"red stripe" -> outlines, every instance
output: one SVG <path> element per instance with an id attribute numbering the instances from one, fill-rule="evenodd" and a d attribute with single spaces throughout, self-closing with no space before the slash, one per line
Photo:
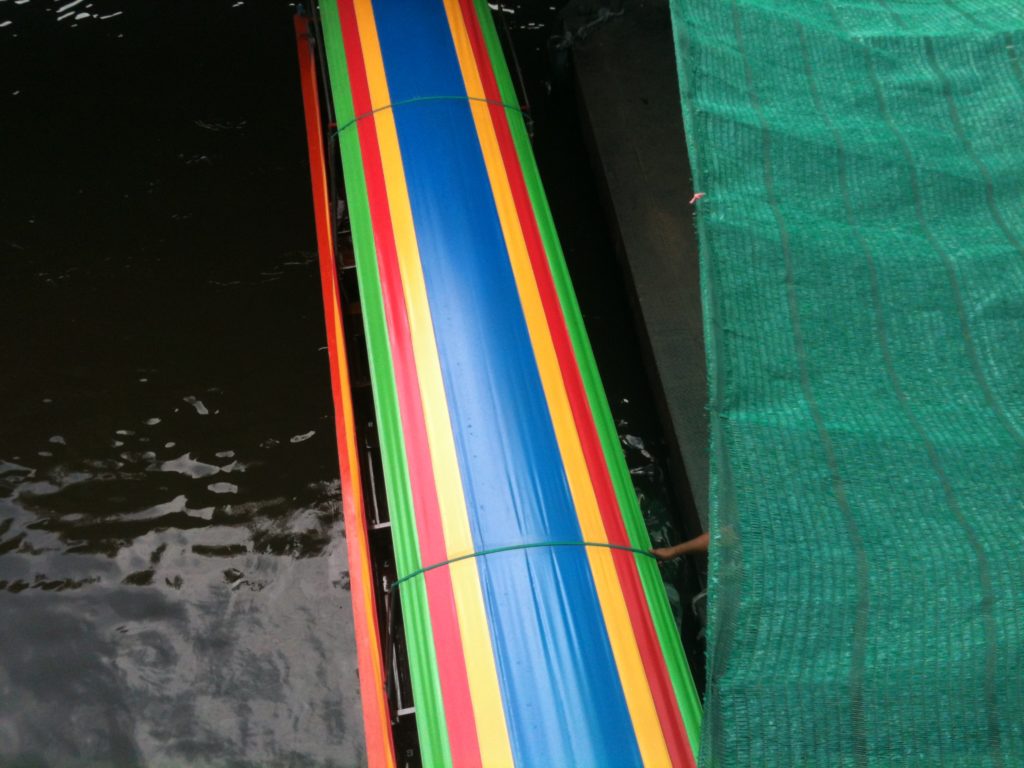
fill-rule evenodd
<path id="1" fill-rule="evenodd" d="M 348 364 L 344 337 L 336 332 L 344 326 L 340 311 L 340 295 L 334 263 L 335 255 L 328 209 L 328 195 L 314 54 L 308 39 L 308 19 L 296 14 L 295 23 L 306 124 L 321 282 L 325 315 L 339 463 L 343 512 L 350 566 L 353 615 L 356 632 L 357 657 L 360 669 L 366 670 L 360 686 L 368 764 L 372 768 L 395 765 L 394 746 L 383 681 L 382 653 L 375 604 L 369 582 L 369 547 L 360 481 L 358 458 L 353 454 L 354 428 L 349 387 Z"/>
<path id="2" fill-rule="evenodd" d="M 374 116 L 367 116 L 357 122 L 391 349 L 422 562 L 428 564 L 445 561 L 447 556 L 409 325 Z M 432 570 L 425 581 L 453 765 L 477 766 L 482 763 L 453 591 L 450 570 L 445 568 Z M 372 108 L 365 68 L 352 0 L 339 0 L 338 7 L 356 115 L 370 114 Z"/>
<path id="3" fill-rule="evenodd" d="M 513 196 L 576 425 L 609 541 L 625 545 L 630 544 L 617 501 L 557 293 L 543 243 L 510 130 L 505 107 L 499 106 L 502 99 L 472 0 L 459 0 L 486 98 L 492 102 L 489 107 Z M 673 765 L 692 766 L 695 762 L 658 637 L 651 618 L 633 554 L 622 551 L 613 551 L 613 560 L 626 597 L 626 603 Z"/>

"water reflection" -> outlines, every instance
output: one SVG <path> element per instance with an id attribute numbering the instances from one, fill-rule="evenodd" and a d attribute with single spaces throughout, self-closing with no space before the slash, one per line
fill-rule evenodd
<path id="1" fill-rule="evenodd" d="M 119 3 L 114 0 L 0 2 L 0 66 L 10 86 L 0 92 L 5 138 L 0 144 L 0 648 L 0 766 L 354 766 L 364 755 L 328 377 L 289 3 Z"/>
<path id="2" fill-rule="evenodd" d="M 340 622 L 325 622 L 317 613 L 345 608 L 317 565 L 308 560 L 290 561 L 248 553 L 244 545 L 189 544 L 190 532 L 144 535 L 113 563 L 87 567 L 97 575 L 82 579 L 49 579 L 36 572 L 26 593 L 0 595 L 0 640 L 5 652 L 0 670 L 0 757 L 57 766 L 104 760 L 115 766 L 178 764 L 356 764 L 359 734 L 345 734 L 344 724 L 352 705 L 337 696 L 337 685 L 354 683 L 352 671 L 329 647 L 344 644 Z M 205 542 L 230 540 L 231 534 L 223 529 L 202 535 Z M 41 566 L 37 562 L 23 570 L 27 574 Z M 217 566 L 202 561 L 217 556 Z M 144 566 L 120 579 L 121 573 Z"/>
<path id="3" fill-rule="evenodd" d="M 0 467 L 0 761 L 59 766 L 104 761 L 117 765 L 273 763 L 295 765 L 343 765 L 359 763 L 361 750 L 343 540 L 336 480 L 308 481 L 275 498 L 248 492 L 245 482 L 209 484 L 211 475 L 252 476 L 272 458 L 259 455 L 247 463 L 233 450 L 216 451 L 208 463 L 184 454 L 162 460 L 133 449 L 102 460 L 3 462 Z M 127 441 L 138 441 L 140 433 L 121 429 Z"/>
<path id="4" fill-rule="evenodd" d="M 273 386 L 294 388 L 309 378 L 307 398 L 277 409 L 276 417 L 254 425 L 232 414 L 253 397 L 246 387 L 228 378 L 199 397 L 174 398 L 153 374 L 144 389 L 103 412 L 107 378 L 101 370 L 66 387 L 52 382 L 48 406 L 72 400 L 77 405 L 18 416 L 16 402 L 4 399 L 4 423 L 13 427 L 0 472 L 0 762 L 61 766 L 107 761 L 110 765 L 225 764 L 355 765 L 362 750 L 344 543 L 330 429 L 295 429 L 305 423 L 330 423 L 329 403 L 316 392 L 325 373 L 318 318 L 313 310 L 302 324 L 309 337 L 283 336 L 306 346 L 307 364 L 279 376 Z M 316 293 L 316 268 L 309 259 L 277 282 L 279 300 Z M 200 378 L 210 373 L 200 365 L 192 373 Z"/>

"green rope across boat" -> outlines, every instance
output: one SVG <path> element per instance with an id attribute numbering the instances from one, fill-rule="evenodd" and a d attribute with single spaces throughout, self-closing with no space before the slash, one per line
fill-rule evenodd
<path id="1" fill-rule="evenodd" d="M 502 101 L 473 96 L 459 95 L 451 96 L 432 96 L 411 98 L 387 104 L 357 115 L 338 127 L 336 133 L 338 134 L 365 118 L 382 111 L 405 105 L 423 102 L 446 101 L 475 101 L 501 107 L 525 114 L 525 110 L 520 106 Z"/>
<path id="2" fill-rule="evenodd" d="M 399 578 L 386 588 L 390 591 L 417 576 L 429 571 L 461 561 L 482 556 L 516 550 L 551 547 L 577 546 L 613 549 L 631 552 L 653 558 L 653 554 L 649 551 L 629 546 L 603 542 L 571 541 L 547 541 L 541 542 L 523 543 L 481 550 L 462 555 L 417 569 Z"/>

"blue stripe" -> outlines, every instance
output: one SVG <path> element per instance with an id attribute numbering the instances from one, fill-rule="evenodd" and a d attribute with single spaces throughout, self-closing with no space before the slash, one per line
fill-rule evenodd
<path id="1" fill-rule="evenodd" d="M 394 111 L 474 541 L 478 549 L 545 540 L 578 540 L 582 538 L 521 306 L 473 119 L 466 101 L 434 101 L 403 105 Z M 508 552 L 480 560 L 480 572 L 514 756 L 519 765 L 642 765 L 640 755 L 585 551 L 569 549 Z M 392 103 L 429 96 L 466 94 L 442 3 L 419 0 L 376 0 L 374 7 Z"/>

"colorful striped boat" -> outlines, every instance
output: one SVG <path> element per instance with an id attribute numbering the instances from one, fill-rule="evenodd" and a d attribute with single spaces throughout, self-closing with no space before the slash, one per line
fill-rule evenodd
<path id="1" fill-rule="evenodd" d="M 562 255 L 515 92 L 487 4 L 481 0 L 323 0 L 321 25 L 341 153 L 397 570 L 391 592 L 400 594 L 421 762 L 429 766 L 694 765 L 701 710 L 655 562 L 645 553 L 650 545 Z M 303 16 L 297 22 L 317 217 L 369 763 L 396 766 L 381 634 L 367 539 L 326 182 L 314 52 Z"/>

